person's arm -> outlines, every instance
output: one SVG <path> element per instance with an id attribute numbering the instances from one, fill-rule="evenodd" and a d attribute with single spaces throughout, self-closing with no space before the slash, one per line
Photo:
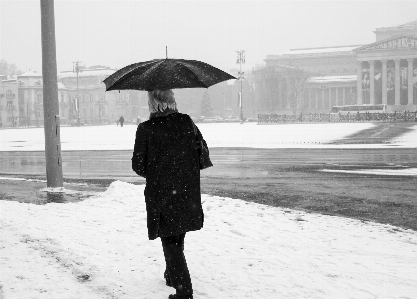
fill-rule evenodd
<path id="1" fill-rule="evenodd" d="M 202 141 L 203 145 L 208 149 L 208 148 L 207 144 L 202 135 L 200 131 L 196 125 L 194 123 L 194 127 L 196 128 L 197 135 L 197 139 L 198 141 Z"/>
<path id="2" fill-rule="evenodd" d="M 140 124 L 137 129 L 134 150 L 132 160 L 132 168 L 138 175 L 143 177 L 146 178 L 146 167 L 147 157 L 146 134 L 146 130 L 144 125 Z"/>

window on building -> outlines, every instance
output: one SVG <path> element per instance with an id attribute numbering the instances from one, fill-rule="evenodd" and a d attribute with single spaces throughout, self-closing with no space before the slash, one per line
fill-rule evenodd
<path id="1" fill-rule="evenodd" d="M 7 109 L 12 109 L 13 107 L 13 101 L 7 101 Z"/>
<path id="2" fill-rule="evenodd" d="M 40 103 L 42 102 L 42 95 L 43 94 L 39 93 L 37 95 L 37 102 Z"/>
<path id="3" fill-rule="evenodd" d="M 7 90 L 6 93 L 6 98 L 10 99 L 15 97 L 15 94 L 13 94 L 12 90 Z"/>
<path id="4" fill-rule="evenodd" d="M 24 111 L 25 113 L 24 109 L 20 108 L 22 109 L 19 109 L 19 116 L 20 118 L 24 118 L 25 116 Z"/>
<path id="5" fill-rule="evenodd" d="M 38 118 L 41 117 L 41 113 L 42 112 L 38 111 L 37 110 L 36 115 Z"/>
<path id="6" fill-rule="evenodd" d="M 20 105 L 24 105 L 25 103 L 24 98 L 24 94 L 23 92 L 19 92 L 18 97 L 19 106 Z"/>
<path id="7" fill-rule="evenodd" d="M 64 93 L 61 93 L 61 102 L 64 102 Z"/>
<path id="8" fill-rule="evenodd" d="M 90 94 L 90 102 L 93 102 L 93 94 Z"/>

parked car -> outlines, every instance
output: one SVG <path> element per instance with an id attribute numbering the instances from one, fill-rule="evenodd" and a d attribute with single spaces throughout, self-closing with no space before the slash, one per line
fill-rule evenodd
<path id="1" fill-rule="evenodd" d="M 249 122 L 258 122 L 258 118 L 256 117 L 252 117 L 254 118 L 247 118 L 246 121 Z"/>
<path id="2" fill-rule="evenodd" d="M 223 120 L 226 122 L 240 122 L 240 118 L 236 116 L 231 116 L 233 117 L 228 117 Z"/>
<path id="3" fill-rule="evenodd" d="M 84 122 L 80 120 L 80 122 L 78 122 L 78 119 L 73 119 L 70 121 L 70 125 L 73 126 L 79 126 L 77 125 L 81 126 L 84 126 Z"/>
<path id="4" fill-rule="evenodd" d="M 194 122 L 197 123 L 202 122 L 203 121 L 205 117 L 203 116 L 200 116 L 196 117 L 191 117 Z"/>
<path id="5" fill-rule="evenodd" d="M 203 122 L 216 122 L 217 120 L 217 118 L 215 117 L 207 117 L 209 118 L 205 118 L 204 117 Z"/>

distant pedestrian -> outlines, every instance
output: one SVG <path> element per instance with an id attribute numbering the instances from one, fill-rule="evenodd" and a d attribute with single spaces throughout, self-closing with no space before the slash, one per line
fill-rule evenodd
<path id="1" fill-rule="evenodd" d="M 124 120 L 123 116 L 120 116 L 119 121 L 122 128 L 123 126 Z"/>
<path id="2" fill-rule="evenodd" d="M 200 167 L 196 144 L 196 138 L 206 145 L 202 135 L 189 116 L 178 112 L 172 90 L 155 90 L 148 93 L 148 101 L 150 113 L 150 119 L 138 125 L 132 161 L 132 169 L 139 175 L 146 178 L 145 197 L 147 217 L 148 236 L 150 240 L 161 238 L 166 264 L 164 275 L 167 285 L 176 288 L 176 294 L 170 295 L 168 299 L 193 299 L 193 290 L 190 276 L 184 254 L 184 240 L 186 232 L 200 230 L 203 226 L 204 215 L 201 202 L 200 183 Z"/>
<path id="3" fill-rule="evenodd" d="M 116 121 L 117 127 L 119 124 L 119 119 L 117 119 Z"/>

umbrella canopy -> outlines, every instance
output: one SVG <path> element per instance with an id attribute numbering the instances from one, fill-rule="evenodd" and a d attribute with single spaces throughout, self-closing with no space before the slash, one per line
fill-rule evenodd
<path id="1" fill-rule="evenodd" d="M 227 80 L 236 78 L 229 74 L 204 62 L 194 60 L 172 59 L 157 59 L 150 61 L 142 62 L 129 65 L 117 71 L 104 80 L 106 87 L 106 91 L 115 90 L 123 90 L 127 89 L 151 91 L 157 89 L 163 90 L 185 88 L 207 88 L 213 85 Z"/>

